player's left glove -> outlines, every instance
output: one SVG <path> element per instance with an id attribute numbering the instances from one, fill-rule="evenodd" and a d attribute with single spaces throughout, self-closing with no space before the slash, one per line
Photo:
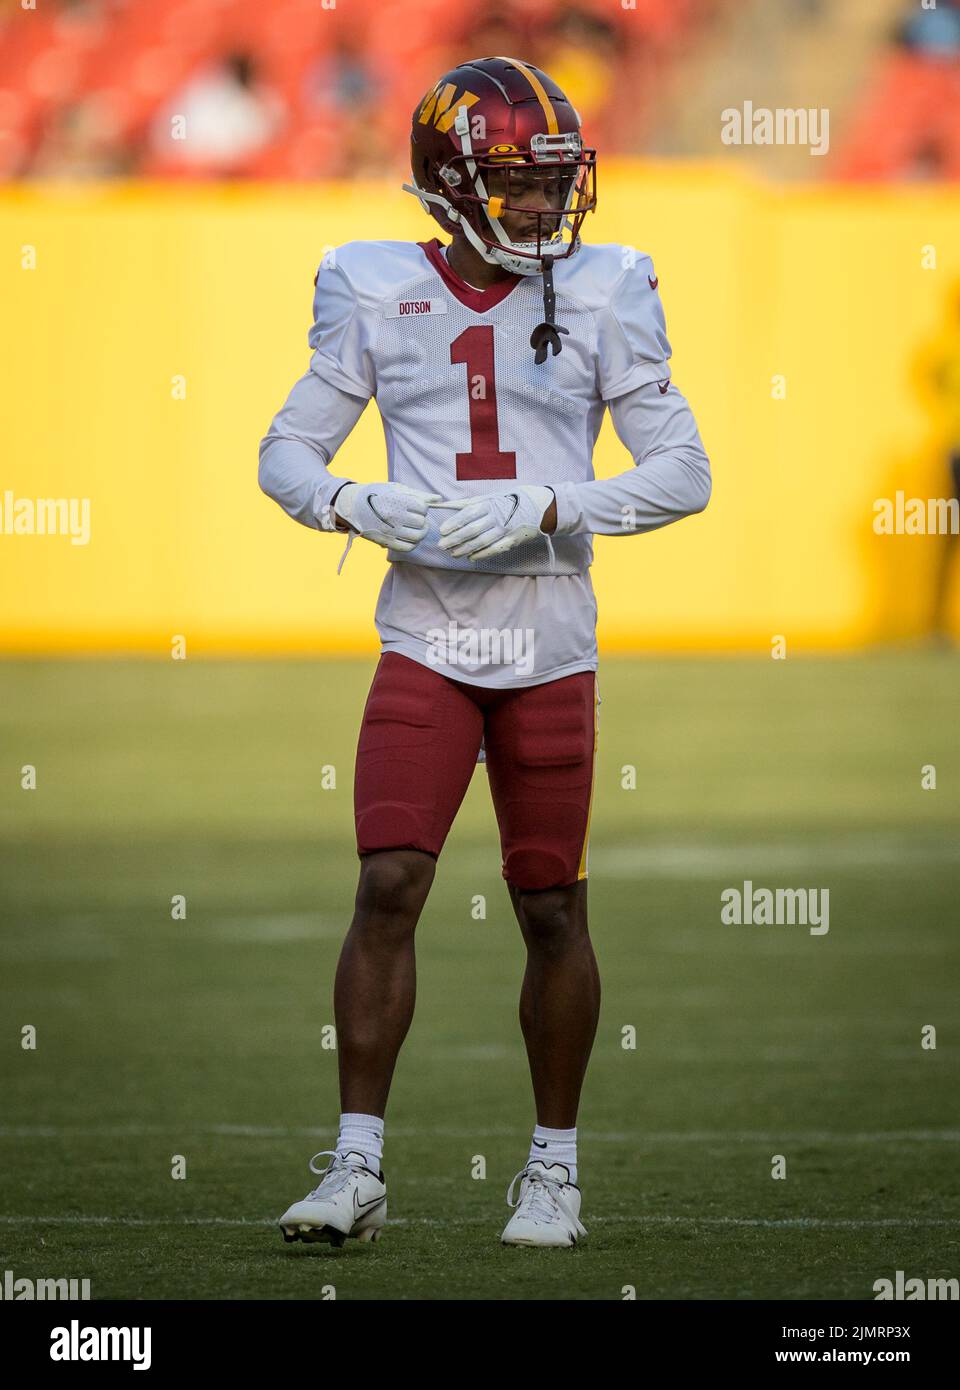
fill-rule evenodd
<path id="1" fill-rule="evenodd" d="M 539 485 L 517 485 L 512 491 L 471 498 L 454 499 L 437 504 L 438 508 L 455 510 L 456 514 L 440 527 L 439 547 L 457 558 L 466 557 L 473 561 L 485 559 L 502 553 L 546 533 L 541 530 L 542 519 L 556 496 L 551 488 Z"/>

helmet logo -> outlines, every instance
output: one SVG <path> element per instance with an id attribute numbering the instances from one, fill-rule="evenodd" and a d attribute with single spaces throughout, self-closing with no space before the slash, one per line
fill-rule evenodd
<path id="1" fill-rule="evenodd" d="M 477 95 L 465 91 L 454 106 L 456 87 L 454 83 L 447 83 L 441 90 L 439 86 L 428 94 L 421 107 L 418 118 L 420 124 L 426 124 L 432 119 L 433 123 L 441 133 L 446 133 L 454 123 L 460 106 L 470 107 L 480 99 Z"/>

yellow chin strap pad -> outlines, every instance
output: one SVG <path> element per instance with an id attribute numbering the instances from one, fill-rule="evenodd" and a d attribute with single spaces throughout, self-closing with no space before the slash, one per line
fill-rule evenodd
<path id="1" fill-rule="evenodd" d="M 499 219 L 503 213 L 504 200 L 500 197 L 489 197 L 487 205 L 487 212 L 492 219 Z"/>

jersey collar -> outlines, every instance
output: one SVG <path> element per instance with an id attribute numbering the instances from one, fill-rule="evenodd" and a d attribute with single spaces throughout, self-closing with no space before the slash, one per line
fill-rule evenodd
<path id="1" fill-rule="evenodd" d="M 426 257 L 452 294 L 467 307 L 477 312 L 483 312 L 494 307 L 505 299 L 524 277 L 512 274 L 509 279 L 499 281 L 485 289 L 478 289 L 468 284 L 452 270 L 444 255 L 438 237 L 428 242 L 418 242 Z"/>

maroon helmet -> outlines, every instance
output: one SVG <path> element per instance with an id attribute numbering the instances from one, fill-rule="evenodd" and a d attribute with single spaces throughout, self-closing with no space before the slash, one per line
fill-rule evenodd
<path id="1" fill-rule="evenodd" d="M 413 116 L 411 146 L 412 185 L 405 185 L 448 232 L 459 227 L 484 258 L 519 274 L 540 274 L 545 256 L 559 260 L 576 252 L 582 218 L 595 207 L 595 150 L 583 148 L 578 113 L 556 84 L 543 71 L 512 57 L 489 57 L 464 63 L 444 74 L 418 106 Z M 511 201 L 511 183 L 532 171 L 555 182 L 553 211 L 531 209 Z M 500 220 L 505 211 L 521 212 L 529 225 L 535 220 L 537 234 L 527 241 L 513 242 L 506 235 Z M 498 192 L 492 197 L 488 188 L 493 170 Z"/>
<path id="2" fill-rule="evenodd" d="M 530 335 L 538 363 L 545 362 L 549 346 L 555 356 L 561 349 L 560 335 L 569 331 L 556 324 L 552 265 L 578 251 L 583 217 L 596 206 L 596 150 L 583 148 L 579 115 L 556 84 L 543 71 L 512 57 L 490 57 L 464 63 L 444 74 L 417 107 L 413 117 L 411 143 L 412 185 L 404 184 L 447 232 L 461 229 L 469 242 L 485 259 L 520 275 L 543 274 L 545 321 Z M 548 209 L 534 209 L 512 199 L 518 183 L 533 177 L 553 183 Z M 500 222 L 504 212 L 518 213 L 534 235 L 528 240 L 513 242 Z"/>

